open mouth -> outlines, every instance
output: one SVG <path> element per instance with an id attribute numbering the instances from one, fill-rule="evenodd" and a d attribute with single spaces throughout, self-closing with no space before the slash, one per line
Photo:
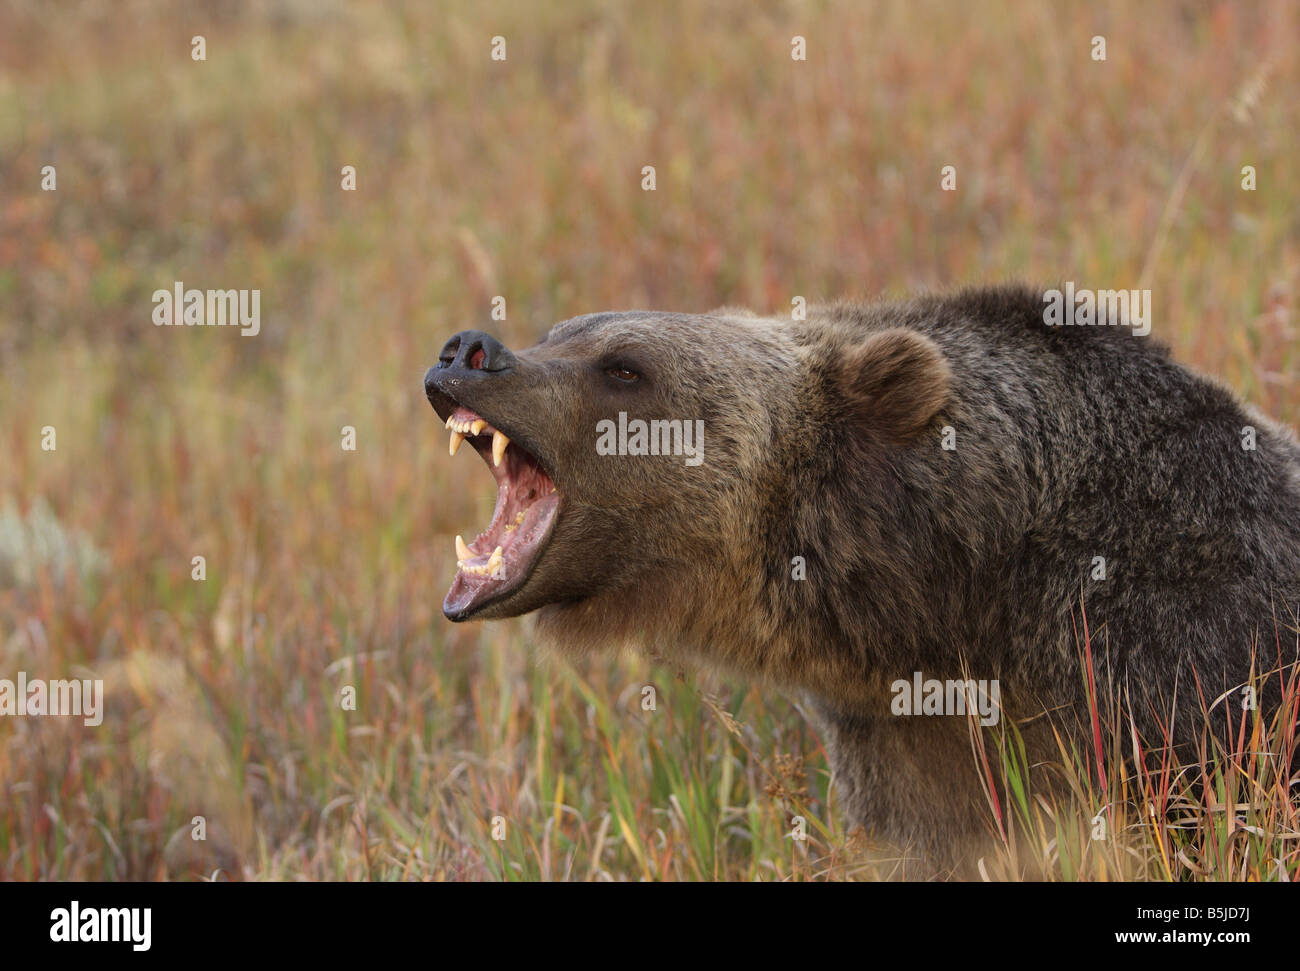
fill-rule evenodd
<path id="1" fill-rule="evenodd" d="M 538 459 L 467 407 L 457 405 L 445 423 L 450 435 L 450 454 L 454 456 L 464 442 L 468 442 L 485 460 L 497 483 L 497 496 L 493 516 L 488 526 L 467 544 L 460 534 L 455 538 L 458 571 L 442 606 L 447 617 L 458 621 L 520 587 L 526 581 L 550 533 L 559 505 L 559 493 Z"/>

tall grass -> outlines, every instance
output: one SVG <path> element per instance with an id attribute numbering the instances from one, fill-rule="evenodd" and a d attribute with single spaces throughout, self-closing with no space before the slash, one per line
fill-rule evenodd
<path id="1" fill-rule="evenodd" d="M 1116 686 L 1098 683 L 1086 610 L 1081 607 L 1080 675 L 1088 702 L 1088 723 L 1075 732 L 1055 731 L 1056 757 L 1039 763 L 1031 760 L 1017 724 L 1008 721 L 988 730 L 971 721 L 973 747 L 985 778 L 988 809 L 998 837 L 997 851 L 979 862 L 979 873 L 987 879 L 1295 881 L 1300 875 L 1300 796 L 1297 792 L 1297 726 L 1300 715 L 1300 665 L 1294 662 L 1252 676 L 1249 696 L 1239 689 L 1208 700 L 1197 684 L 1180 686 L 1196 693 L 1202 730 L 1193 760 L 1174 744 L 1176 726 L 1172 714 L 1159 721 L 1158 738 L 1141 738 L 1134 706 L 1145 703 Z M 1276 685 L 1279 704 L 1246 703 L 1245 698 L 1262 699 Z"/>

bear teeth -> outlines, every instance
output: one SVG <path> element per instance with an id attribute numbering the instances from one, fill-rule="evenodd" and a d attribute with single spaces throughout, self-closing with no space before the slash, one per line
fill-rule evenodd
<path id="1" fill-rule="evenodd" d="M 493 465 L 495 467 L 499 466 L 510 441 L 503 433 L 498 430 L 494 430 L 493 435 L 492 449 Z"/>
<path id="2" fill-rule="evenodd" d="M 502 568 L 503 554 L 503 546 L 497 546 L 486 563 L 474 565 L 464 563 L 473 555 L 464 543 L 462 537 L 456 536 L 457 553 L 460 558 L 457 562 L 458 568 L 464 573 L 476 575 L 488 575 L 495 579 L 504 579 L 505 575 Z"/>
<path id="3" fill-rule="evenodd" d="M 476 417 L 472 419 L 458 419 L 453 415 L 448 417 L 444 427 L 452 433 L 448 453 L 454 457 L 466 437 L 481 435 L 489 426 L 485 419 Z M 492 429 L 493 435 L 492 455 L 494 467 L 499 466 L 510 439 L 499 431 Z"/>
<path id="4" fill-rule="evenodd" d="M 487 426 L 487 422 L 479 417 L 474 420 L 459 420 L 453 415 L 448 418 L 444 427 L 463 436 L 477 435 Z"/>

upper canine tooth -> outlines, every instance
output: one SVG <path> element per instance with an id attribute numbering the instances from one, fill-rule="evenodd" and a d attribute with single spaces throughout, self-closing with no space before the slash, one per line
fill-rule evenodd
<path id="1" fill-rule="evenodd" d="M 499 466 L 510 440 L 500 430 L 495 430 L 493 434 L 492 450 L 493 462 L 494 467 Z"/>
<path id="2" fill-rule="evenodd" d="M 486 420 L 478 419 L 471 424 L 471 433 L 476 436 L 480 434 L 487 425 Z"/>
<path id="3" fill-rule="evenodd" d="M 449 446 L 449 454 L 454 456 L 459 448 L 465 437 L 461 432 L 453 431 L 451 435 Z"/>
<path id="4" fill-rule="evenodd" d="M 470 559 L 473 555 L 461 536 L 457 535 L 455 538 L 455 544 L 458 558 L 463 561 Z"/>

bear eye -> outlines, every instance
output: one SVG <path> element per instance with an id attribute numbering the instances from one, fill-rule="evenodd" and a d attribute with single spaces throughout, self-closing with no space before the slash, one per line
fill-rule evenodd
<path id="1" fill-rule="evenodd" d="M 606 369 L 606 373 L 612 377 L 624 383 L 632 383 L 638 380 L 640 376 L 637 372 L 622 366 L 613 366 Z"/>

